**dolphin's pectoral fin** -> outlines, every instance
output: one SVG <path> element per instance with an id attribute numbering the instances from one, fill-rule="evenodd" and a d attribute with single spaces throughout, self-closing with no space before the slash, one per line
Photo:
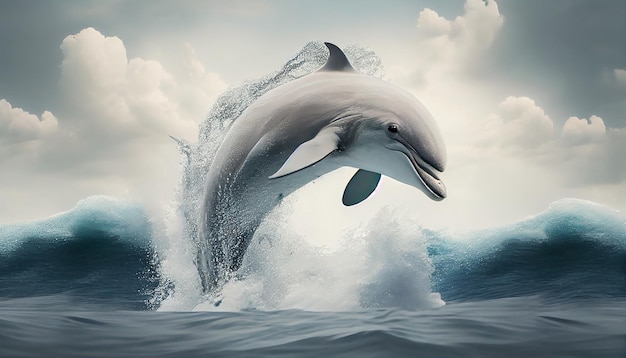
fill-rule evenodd
<path id="1" fill-rule="evenodd" d="M 381 174 L 361 169 L 359 169 L 351 179 L 347 185 L 343 193 L 342 202 L 345 206 L 350 206 L 358 204 L 370 196 L 376 188 L 381 178 Z"/>
<path id="2" fill-rule="evenodd" d="M 340 129 L 337 127 L 328 127 L 323 129 L 312 139 L 299 145 L 278 171 L 269 177 L 271 179 L 278 178 L 295 172 L 310 166 L 318 162 L 323 159 L 338 148 L 339 140 L 337 133 Z"/>

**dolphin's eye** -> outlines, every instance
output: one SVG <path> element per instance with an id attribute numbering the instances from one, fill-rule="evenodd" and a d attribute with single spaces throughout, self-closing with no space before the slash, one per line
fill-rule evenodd
<path id="1" fill-rule="evenodd" d="M 395 124 L 389 124 L 387 128 L 389 132 L 393 133 L 397 133 L 398 131 L 398 126 Z"/>

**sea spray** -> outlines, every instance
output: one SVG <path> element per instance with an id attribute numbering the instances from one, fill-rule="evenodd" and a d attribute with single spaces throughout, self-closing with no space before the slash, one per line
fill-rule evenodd
<path id="1" fill-rule="evenodd" d="M 273 310 L 298 309 L 321 311 L 356 310 L 366 308 L 380 308 L 393 307 L 413 310 L 430 308 L 443 305 L 439 295 L 431 291 L 430 278 L 433 268 L 427 253 L 426 242 L 419 226 L 402 214 L 387 208 L 380 208 L 372 221 L 364 227 L 350 227 L 346 230 L 338 227 L 333 237 L 337 241 L 332 249 L 325 245 L 317 245 L 315 237 L 307 237 L 306 233 L 298 233 L 288 225 L 291 211 L 283 207 L 269 217 L 251 243 L 238 275 L 223 287 L 218 306 L 210 303 L 198 305 L 197 310 L 209 310 L 235 311 L 245 309 Z"/>

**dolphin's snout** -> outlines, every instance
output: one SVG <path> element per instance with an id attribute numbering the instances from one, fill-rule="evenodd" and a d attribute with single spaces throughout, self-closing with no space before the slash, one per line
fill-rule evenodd
<path id="1" fill-rule="evenodd" d="M 420 180 L 427 190 L 425 193 L 433 200 L 440 201 L 447 197 L 447 193 L 446 186 L 439 177 L 442 171 L 435 166 L 430 164 L 419 155 L 417 151 L 405 147 L 406 149 L 402 151 L 411 163 L 415 172 Z"/>
<path id="2" fill-rule="evenodd" d="M 446 186 L 439 177 L 440 171 L 439 171 L 426 163 L 422 161 L 412 160 L 415 169 L 420 179 L 425 186 L 430 192 L 430 197 L 434 200 L 438 201 L 442 200 L 447 197 L 447 193 Z"/>
<path id="3" fill-rule="evenodd" d="M 410 162 L 417 176 L 426 189 L 425 193 L 433 200 L 440 201 L 447 197 L 447 192 L 445 184 L 438 176 L 443 172 L 444 166 L 444 161 L 442 160 L 430 161 L 422 157 L 419 151 L 415 150 L 415 148 L 405 141 L 400 141 L 401 147 L 396 149 L 404 154 Z"/>

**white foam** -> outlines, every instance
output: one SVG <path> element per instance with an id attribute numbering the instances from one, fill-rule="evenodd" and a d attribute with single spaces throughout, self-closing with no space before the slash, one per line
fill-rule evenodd
<path id="1" fill-rule="evenodd" d="M 229 282 L 224 286 L 221 297 L 221 304 L 217 307 L 210 302 L 198 305 L 195 310 L 220 310 L 233 311 L 247 309 L 271 310 L 298 309 L 321 311 L 356 310 L 367 308 L 390 307 L 409 309 L 422 309 L 440 306 L 443 302 L 438 294 L 431 292 L 430 277 L 433 267 L 427 253 L 425 240 L 418 225 L 388 208 L 379 208 L 371 221 L 363 227 L 359 221 L 346 217 L 344 225 L 324 229 L 327 236 L 320 239 L 310 232 L 297 232 L 297 224 L 293 225 L 293 216 L 298 216 L 298 210 L 288 204 L 269 217 L 256 235 L 247 252 L 238 278 Z M 319 224 L 323 226 L 326 216 L 342 216 L 341 212 L 327 212 L 310 220 L 319 220 Z"/>

